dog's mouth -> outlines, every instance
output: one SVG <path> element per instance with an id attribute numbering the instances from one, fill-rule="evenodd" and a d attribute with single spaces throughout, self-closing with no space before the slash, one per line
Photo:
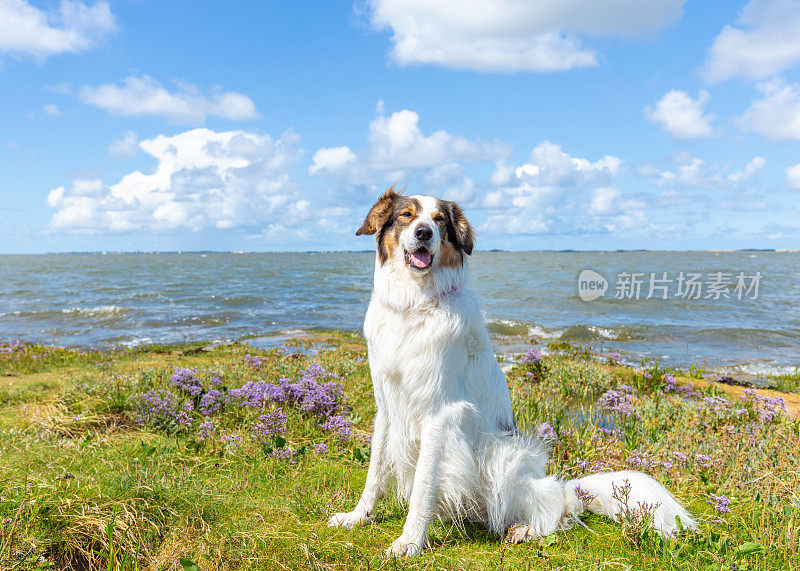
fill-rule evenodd
<path id="1" fill-rule="evenodd" d="M 411 268 L 417 270 L 424 270 L 430 267 L 432 262 L 433 256 L 426 248 L 421 248 L 413 252 L 405 251 L 404 255 L 405 263 Z"/>

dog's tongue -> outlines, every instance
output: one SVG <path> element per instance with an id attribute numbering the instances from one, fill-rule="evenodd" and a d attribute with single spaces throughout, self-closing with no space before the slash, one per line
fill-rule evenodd
<path id="1" fill-rule="evenodd" d="M 426 252 L 411 252 L 411 260 L 414 265 L 418 268 L 425 268 L 430 264 L 431 260 L 431 255 Z"/>

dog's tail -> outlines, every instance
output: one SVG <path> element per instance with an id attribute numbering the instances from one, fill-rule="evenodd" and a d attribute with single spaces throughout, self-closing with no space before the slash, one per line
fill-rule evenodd
<path id="1" fill-rule="evenodd" d="M 634 517 L 643 522 L 652 517 L 651 525 L 661 536 L 666 538 L 675 536 L 679 532 L 678 518 L 684 529 L 696 528 L 696 522 L 690 514 L 674 497 L 671 493 L 653 478 L 641 472 L 631 471 L 621 471 L 608 473 L 599 473 L 564 482 L 568 504 L 575 506 L 580 502 L 585 510 L 619 521 L 626 517 Z"/>

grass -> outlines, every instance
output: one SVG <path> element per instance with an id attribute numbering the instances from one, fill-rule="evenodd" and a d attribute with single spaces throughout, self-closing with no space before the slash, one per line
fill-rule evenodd
<path id="1" fill-rule="evenodd" d="M 393 496 L 381 502 L 374 524 L 354 530 L 329 529 L 324 523 L 331 512 L 352 509 L 361 493 L 369 458 L 367 442 L 374 410 L 364 341 L 354 334 L 331 332 L 292 342 L 296 345 L 329 347 L 312 357 L 233 344 L 206 350 L 199 344 L 100 353 L 31 345 L 5 345 L 0 352 L 0 569 L 194 569 L 340 569 L 796 569 L 800 568 L 800 422 L 788 413 L 766 422 L 759 416 L 766 404 L 672 372 L 684 388 L 695 382 L 694 390 L 664 392 L 668 371 L 657 368 L 635 369 L 593 361 L 567 347 L 563 355 L 548 356 L 532 376 L 534 364 L 517 365 L 507 373 L 519 428 L 531 431 L 551 430 L 556 439 L 550 470 L 573 478 L 593 471 L 637 467 L 659 478 L 700 519 L 699 529 L 665 542 L 641 524 L 642 514 L 631 514 L 620 524 L 595 516 L 585 517 L 582 525 L 527 544 L 513 545 L 471 524 L 434 523 L 430 548 L 418 559 L 399 561 L 385 558 L 382 551 L 401 533 L 405 510 Z M 254 442 L 249 429 L 267 411 L 230 405 L 210 417 L 216 428 L 206 440 L 198 436 L 199 412 L 190 412 L 191 428 L 168 416 L 152 422 L 139 408 L 140 395 L 163 388 L 179 393 L 169 379 L 178 367 L 192 367 L 206 392 L 218 376 L 222 392 L 259 380 L 296 379 L 314 362 L 336 375 L 347 399 L 338 398 L 334 413 L 350 420 L 352 432 L 347 440 L 319 426 L 325 417 L 285 404 L 286 431 Z M 730 499 L 730 513 L 717 512 L 711 494 Z M 633 410 L 629 416 L 598 405 L 598 401 Z M 221 437 L 242 437 L 239 447 L 224 442 Z M 729 400 L 730 405 L 712 404 L 715 396 Z M 179 394 L 182 403 L 199 397 Z M 328 453 L 316 452 L 320 443 L 328 446 Z"/>

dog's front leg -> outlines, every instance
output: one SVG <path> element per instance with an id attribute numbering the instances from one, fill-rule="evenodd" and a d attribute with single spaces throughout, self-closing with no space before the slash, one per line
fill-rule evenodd
<path id="1" fill-rule="evenodd" d="M 386 493 L 388 474 L 388 456 L 386 450 L 387 442 L 387 424 L 386 415 L 379 410 L 376 415 L 371 443 L 371 456 L 365 486 L 360 499 L 353 511 L 334 514 L 329 520 L 328 525 L 332 527 L 341 527 L 352 528 L 370 520 L 373 514 L 376 503 Z"/>
<path id="2" fill-rule="evenodd" d="M 407 556 L 420 554 L 424 547 L 432 519 L 436 512 L 439 497 L 440 483 L 440 468 L 447 446 L 456 446 L 463 437 L 462 427 L 468 407 L 461 402 L 446 406 L 435 418 L 423 425 L 419 452 L 409 505 L 409 511 L 401 536 L 387 549 L 386 554 L 392 556 Z"/>

